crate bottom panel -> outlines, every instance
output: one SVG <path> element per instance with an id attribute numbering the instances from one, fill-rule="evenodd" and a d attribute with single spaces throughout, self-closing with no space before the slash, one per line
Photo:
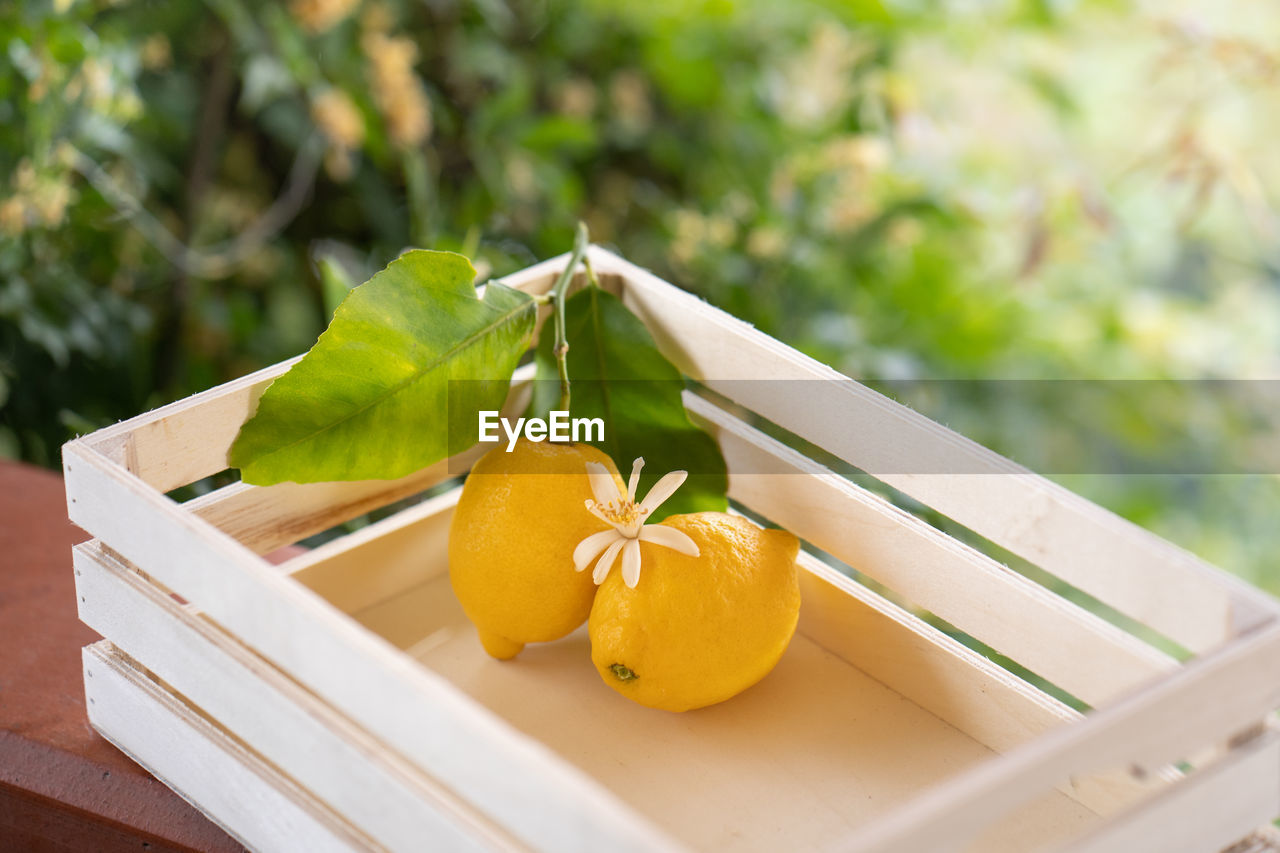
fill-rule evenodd
<path id="1" fill-rule="evenodd" d="M 585 627 L 555 643 L 528 646 L 515 661 L 501 662 L 487 656 L 452 592 L 447 575 L 442 575 L 354 615 L 360 623 L 392 642 L 528 736 L 551 748 L 671 834 L 696 849 L 735 850 L 818 849 L 847 839 L 857 828 L 939 781 L 993 755 L 990 750 L 799 633 L 776 669 L 757 685 L 724 704 L 678 715 L 635 705 L 603 684 L 592 665 Z M 1025 850 L 1075 836 L 1099 820 L 1092 811 L 1056 791 L 1013 815 L 982 839 L 983 850 Z"/>
<path id="2" fill-rule="evenodd" d="M 84 648 L 83 660 L 88 716 L 94 729 L 247 847 L 260 850 L 291 849 L 340 853 L 377 849 L 370 841 L 309 794 L 165 688 L 104 640 Z"/>

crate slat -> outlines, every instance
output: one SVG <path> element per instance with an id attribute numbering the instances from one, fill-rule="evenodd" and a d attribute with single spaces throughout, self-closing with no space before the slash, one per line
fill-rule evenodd
<path id="1" fill-rule="evenodd" d="M 300 484 L 289 482 L 265 487 L 234 483 L 184 503 L 185 508 L 258 554 L 266 554 L 392 503 L 419 493 L 451 477 L 449 466 L 460 463 L 456 458 L 436 463 L 397 480 L 374 480 Z M 460 454 L 465 459 L 474 459 L 478 454 Z"/>
<path id="2" fill-rule="evenodd" d="M 1076 724 L 1051 731 L 960 778 L 948 780 L 903 809 L 866 830 L 850 849 L 863 853 L 890 853 L 902 850 L 949 850 L 1058 779 L 1087 773 L 1118 764 L 1146 772 L 1179 759 L 1200 747 L 1227 739 L 1254 726 L 1280 704 L 1280 622 L 1270 622 L 1231 645 L 1194 660 L 1166 678 L 1094 712 Z"/>
<path id="3" fill-rule="evenodd" d="M 591 257 L 596 268 L 624 277 L 624 302 L 645 322 L 664 354 L 694 379 L 927 505 L 1196 652 L 1216 647 L 1238 631 L 1271 617 L 1272 603 L 1254 588 L 1213 568 L 1189 553 L 773 339 L 745 323 L 604 250 L 593 248 Z M 825 396 L 818 406 L 804 382 L 822 381 Z"/>
<path id="4" fill-rule="evenodd" d="M 137 670 L 104 640 L 84 648 L 82 656 L 89 720 L 97 731 L 251 849 L 268 850 L 306 850 L 321 853 L 355 853 L 380 850 L 378 845 L 318 803 L 310 794 L 270 767 L 217 727 Z"/>
<path id="5" fill-rule="evenodd" d="M 304 779 L 315 796 L 389 850 L 414 850 L 427 838 L 452 851 L 515 851 L 525 849 L 435 781 L 395 757 L 375 740 L 205 620 L 189 605 L 182 605 L 104 552 L 96 541 L 77 546 L 74 552 L 81 620 L 112 641 L 113 645 L 136 660 L 292 779 Z"/>
<path id="6" fill-rule="evenodd" d="M 730 496 L 930 611 L 1089 704 L 1097 705 L 1177 667 L 1176 661 L 1121 630 L 821 466 L 695 395 L 685 394 L 685 405 L 693 417 L 715 435 L 730 467 Z"/>
<path id="7" fill-rule="evenodd" d="M 1004 753 L 1049 730 L 1082 719 L 1080 714 L 981 656 L 901 608 L 837 572 L 803 551 L 799 559 L 804 606 L 800 615 L 803 634 L 997 753 Z M 1164 769 L 1145 780 L 1137 780 L 1125 772 L 1109 772 L 1065 778 L 1055 787 L 1099 814 L 1107 816 L 1177 778 L 1178 774 Z"/>
<path id="8" fill-rule="evenodd" d="M 1163 853 L 1195 853 L 1224 850 L 1238 840 L 1270 822 L 1280 810 L 1280 732 L 1272 730 L 1238 747 L 1215 764 L 1194 773 L 1182 784 L 1169 789 L 1070 846 L 1071 853 L 1128 853 L 1139 849 L 1159 850 Z M 1178 819 L 1190 813 L 1201 818 L 1188 826 Z"/>
<path id="9" fill-rule="evenodd" d="M 225 470 L 227 452 L 244 422 L 256 408 L 258 399 L 267 386 L 299 360 L 299 356 L 96 432 L 82 440 L 124 469 L 133 473 L 158 492 L 165 493 Z"/>

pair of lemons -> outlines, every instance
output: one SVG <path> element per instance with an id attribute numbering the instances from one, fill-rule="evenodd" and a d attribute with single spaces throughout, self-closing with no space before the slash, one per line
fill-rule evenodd
<path id="1" fill-rule="evenodd" d="M 496 448 L 478 462 L 467 479 L 452 520 L 449 544 L 450 578 L 456 595 L 490 656 L 505 660 L 516 656 L 526 643 L 552 641 L 573 632 L 588 616 L 593 663 L 606 684 L 639 704 L 679 712 L 720 702 L 756 683 L 772 669 L 786 648 L 797 624 L 800 597 L 795 565 L 799 542 L 787 531 L 762 529 L 744 518 L 714 511 L 671 516 L 661 523 L 684 533 L 696 546 L 697 557 L 647 541 L 639 542 L 642 577 L 629 587 L 620 571 L 610 571 L 597 590 L 591 572 L 575 571 L 573 552 L 580 541 L 610 528 L 584 507 L 593 496 L 586 463 L 604 465 L 624 495 L 623 481 L 610 457 L 591 446 L 520 441 L 511 453 Z"/>

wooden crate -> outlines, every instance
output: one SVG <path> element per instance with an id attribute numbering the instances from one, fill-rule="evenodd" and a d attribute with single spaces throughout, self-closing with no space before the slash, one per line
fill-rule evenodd
<path id="1" fill-rule="evenodd" d="M 686 394 L 687 407 L 718 439 L 729 465 L 731 498 L 1095 708 L 1082 715 L 820 560 L 801 553 L 801 626 L 775 672 L 728 703 L 679 716 L 635 706 L 598 682 L 582 631 L 503 664 L 486 657 L 449 589 L 445 545 L 457 487 L 275 566 L 260 556 L 448 480 L 476 451 L 394 481 L 254 487 L 236 483 L 180 505 L 165 494 L 221 471 L 238 428 L 284 363 L 66 444 L 64 464 L 71 519 L 95 537 L 74 552 L 81 616 L 114 645 L 88 651 L 86 666 L 112 674 L 111 691 L 86 678 L 94 724 L 252 846 L 285 846 L 295 824 L 326 844 L 358 848 L 588 851 L 839 849 L 866 851 L 977 849 L 1215 850 L 1248 836 L 1257 850 L 1272 846 L 1265 824 L 1280 813 L 1280 736 L 1268 722 L 1280 702 L 1280 609 L 1272 599 L 1188 554 L 764 335 L 615 256 L 593 247 L 590 258 L 603 280 L 644 320 L 668 358 L 732 406 Z M 1192 655 L 1181 662 L 787 447 L 739 417 L 748 410 L 863 471 L 885 472 L 881 480 L 1179 644 Z M 230 797 L 226 788 L 251 777 L 275 792 L 294 824 L 271 823 L 265 799 Z M 566 260 L 558 257 L 505 280 L 530 293 L 546 292 Z M 189 772 L 172 747 L 187 740 L 208 773 Z M 516 410 L 527 391 L 528 371 L 520 371 L 508 404 Z"/>

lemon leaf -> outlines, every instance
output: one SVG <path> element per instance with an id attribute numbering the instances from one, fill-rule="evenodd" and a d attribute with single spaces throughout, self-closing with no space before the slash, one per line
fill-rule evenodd
<path id="1" fill-rule="evenodd" d="M 243 425 L 229 453 L 229 465 L 240 469 L 243 481 L 254 484 L 398 478 L 462 450 L 476 441 L 475 429 L 449 429 L 445 419 L 474 424 L 479 409 L 499 409 L 508 391 L 510 376 L 531 340 L 537 307 L 527 295 L 498 283 L 489 283 L 481 300 L 474 287 L 475 270 L 466 258 L 455 253 L 414 250 L 403 255 L 345 297 L 311 351 L 263 392 L 255 414 Z"/>
<path id="2" fill-rule="evenodd" d="M 682 404 L 683 375 L 661 354 L 647 328 L 617 297 L 597 287 L 588 287 L 568 299 L 565 305 L 568 372 L 571 382 L 571 417 L 600 418 L 604 421 L 604 441 L 593 443 L 613 458 L 620 470 L 627 471 L 637 456 L 646 461 L 637 495 L 644 496 L 660 477 L 673 470 L 688 470 L 689 478 L 653 515 L 654 522 L 671 514 L 728 509 L 726 466 L 715 439 L 692 423 Z M 530 413 L 541 418 L 559 405 L 559 384 L 551 334 L 542 334 L 536 353 L 536 379 Z"/>

